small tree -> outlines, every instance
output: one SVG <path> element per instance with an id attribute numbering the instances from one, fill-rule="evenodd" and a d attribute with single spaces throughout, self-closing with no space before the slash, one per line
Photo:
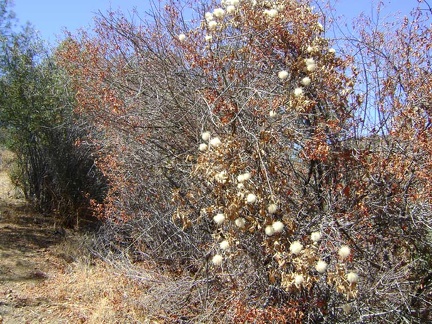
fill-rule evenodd
<path id="1" fill-rule="evenodd" d="M 78 147 L 77 142 L 84 134 L 85 128 L 74 123 L 73 98 L 68 88 L 67 79 L 64 74 L 56 65 L 53 59 L 38 39 L 30 25 L 21 32 L 5 35 L 7 41 L 3 42 L 1 52 L 0 103 L 0 123 L 7 131 L 7 141 L 9 148 L 17 154 L 18 164 L 15 180 L 23 189 L 27 198 L 40 210 L 46 212 L 56 212 L 69 225 L 76 221 L 77 213 L 85 211 L 90 198 L 101 200 L 104 192 L 104 181 L 94 166 L 89 148 L 84 146 Z"/>

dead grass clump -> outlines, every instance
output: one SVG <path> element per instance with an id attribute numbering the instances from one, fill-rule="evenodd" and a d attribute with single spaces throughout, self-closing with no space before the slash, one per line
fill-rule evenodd
<path id="1" fill-rule="evenodd" d="M 146 316 L 134 301 L 139 299 L 141 292 L 138 286 L 129 279 L 123 275 L 115 272 L 113 268 L 101 261 L 97 261 L 93 264 L 79 262 L 73 263 L 62 273 L 58 273 L 42 283 L 30 289 L 29 293 L 36 298 L 43 296 L 50 301 L 52 315 L 59 320 L 66 320 L 70 323 L 86 322 L 87 323 L 114 323 L 118 322 L 129 323 L 137 323 L 145 320 Z"/>

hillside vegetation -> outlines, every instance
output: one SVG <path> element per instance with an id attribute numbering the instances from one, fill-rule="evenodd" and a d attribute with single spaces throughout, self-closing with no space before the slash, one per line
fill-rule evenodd
<path id="1" fill-rule="evenodd" d="M 30 26 L 17 33 L 9 32 L 8 22 L 13 21 L 7 1 L 3 0 L 2 33 L 3 37 L 0 85 L 0 121 L 5 144 L 17 155 L 12 179 L 32 206 L 66 228 L 83 228 L 92 223 L 91 255 L 102 262 L 101 271 L 115 271 L 129 288 L 122 292 L 114 285 L 106 302 L 110 308 L 115 298 L 148 319 L 177 323 L 197 322 L 234 323 L 424 323 L 432 320 L 431 145 L 432 74 L 431 69 L 431 8 L 427 1 L 420 1 L 409 16 L 380 21 L 379 16 L 360 16 L 351 32 L 338 23 L 330 6 L 322 1 L 260 0 L 225 0 L 219 1 L 171 0 L 151 2 L 151 12 L 127 14 L 111 12 L 97 14 L 94 31 L 69 34 L 51 51 L 46 51 Z M 110 309 L 105 320 L 112 323 L 120 309 Z M 129 321 L 145 321 L 133 314 Z"/>

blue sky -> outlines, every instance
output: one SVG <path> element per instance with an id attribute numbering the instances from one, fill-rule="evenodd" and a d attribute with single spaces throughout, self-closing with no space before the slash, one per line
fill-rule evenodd
<path id="1" fill-rule="evenodd" d="M 149 6 L 149 0 L 47 0 L 14 0 L 15 4 L 13 8 L 21 24 L 30 21 L 40 33 L 42 38 L 53 43 L 62 38 L 64 29 L 74 32 L 79 28 L 89 28 L 97 11 L 105 12 L 110 8 L 115 9 L 119 9 L 125 12 L 130 11 L 135 7 L 140 11 L 148 10 Z M 376 1 L 362 0 L 336 0 L 337 14 L 344 15 L 350 20 L 362 12 L 370 13 L 373 5 Z M 385 0 L 386 12 L 400 12 L 404 14 L 408 13 L 411 9 L 417 5 L 417 0 Z"/>
<path id="2" fill-rule="evenodd" d="M 124 12 L 131 11 L 136 7 L 143 11 L 149 8 L 149 0 L 13 0 L 14 4 L 12 8 L 15 13 L 21 25 L 28 21 L 39 31 L 43 39 L 54 42 L 59 38 L 63 38 L 65 28 L 69 31 L 73 32 L 80 28 L 88 29 L 92 24 L 93 19 L 98 11 L 105 12 L 111 8 L 115 10 L 119 9 Z"/>

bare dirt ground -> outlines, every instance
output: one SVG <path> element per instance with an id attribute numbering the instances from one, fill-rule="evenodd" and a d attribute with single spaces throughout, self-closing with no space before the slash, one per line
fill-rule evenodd
<path id="1" fill-rule="evenodd" d="M 53 218 L 34 213 L 20 196 L 19 191 L 15 190 L 5 169 L 13 156 L 2 150 L 0 157 L 0 193 L 0 324 L 6 323 L 150 323 L 134 303 L 142 293 L 132 282 L 105 263 L 91 257 L 84 247 L 85 238 L 80 234 L 62 230 L 55 227 Z"/>

